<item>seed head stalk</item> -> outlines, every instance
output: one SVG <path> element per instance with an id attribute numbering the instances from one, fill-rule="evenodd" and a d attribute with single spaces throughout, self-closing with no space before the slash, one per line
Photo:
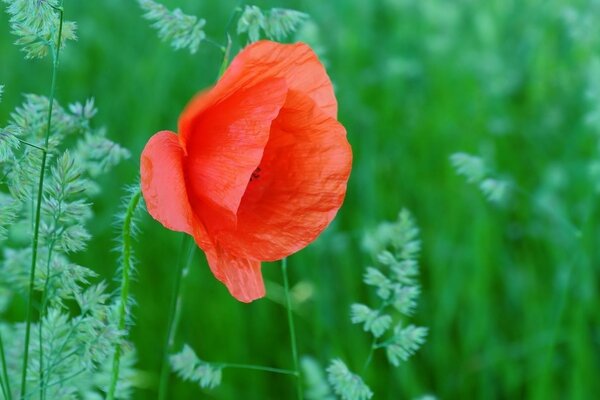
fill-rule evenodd
<path id="1" fill-rule="evenodd" d="M 236 369 L 240 369 L 260 371 L 280 374 L 298 376 L 296 371 L 272 367 L 249 364 L 225 363 L 212 363 L 215 367 Z"/>
<path id="2" fill-rule="evenodd" d="M 59 23 L 58 36 L 56 42 L 56 46 L 52 50 L 53 60 L 52 67 L 52 77 L 45 137 L 40 170 L 38 183 L 34 222 L 34 230 L 32 248 L 32 256 L 29 280 L 29 291 L 27 309 L 23 360 L 20 393 L 20 398 L 24 399 L 26 394 L 27 372 L 29 351 L 29 347 L 31 332 L 31 324 L 33 309 L 34 286 L 36 266 L 38 251 L 39 233 L 41 214 L 41 206 L 43 195 L 43 189 L 45 172 L 48 152 L 47 150 L 51 133 L 53 108 L 56 86 L 62 35 L 64 10 L 63 12 L 62 1 L 59 7 L 54 7 L 59 14 Z"/>
<path id="3" fill-rule="evenodd" d="M 131 228 L 134 215 L 140 200 L 141 193 L 139 189 L 132 196 L 126 211 L 122 229 L 122 255 L 123 259 L 119 313 L 118 330 L 124 332 L 126 325 L 127 305 L 129 296 L 131 265 L 132 228 Z M 107 396 L 107 400 L 114 400 L 116 389 L 119 377 L 121 350 L 121 344 L 117 343 L 115 347 L 115 351 L 113 359 L 112 376 Z"/>

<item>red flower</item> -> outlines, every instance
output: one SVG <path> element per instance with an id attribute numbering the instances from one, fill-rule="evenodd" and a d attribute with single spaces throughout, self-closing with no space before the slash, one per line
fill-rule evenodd
<path id="1" fill-rule="evenodd" d="M 314 240 L 330 223 L 342 204 L 351 167 L 351 152 L 344 127 L 336 120 L 337 104 L 331 83 L 322 65 L 311 49 L 305 44 L 286 45 L 268 41 L 260 41 L 245 48 L 233 61 L 216 86 L 197 95 L 186 107 L 179 120 L 179 135 L 166 131 L 159 132 L 150 139 L 141 156 L 142 191 L 150 214 L 169 229 L 190 234 L 206 254 L 211 271 L 239 301 L 249 302 L 265 295 L 261 271 L 261 261 L 275 261 L 300 250 Z"/>

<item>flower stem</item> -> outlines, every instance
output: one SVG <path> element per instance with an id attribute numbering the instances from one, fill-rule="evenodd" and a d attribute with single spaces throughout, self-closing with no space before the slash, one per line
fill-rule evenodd
<path id="1" fill-rule="evenodd" d="M 213 365 L 223 368 L 246 369 L 251 370 L 255 370 L 269 372 L 296 376 L 298 375 L 296 371 L 270 367 L 255 365 L 244 364 L 226 363 L 219 363 Z"/>
<path id="2" fill-rule="evenodd" d="M 53 107 L 56 88 L 57 74 L 62 37 L 63 21 L 64 12 L 62 6 L 55 9 L 59 12 L 59 27 L 56 48 L 53 49 L 53 65 L 51 87 L 44 145 L 44 150 L 42 150 L 42 159 L 39 176 L 36 207 L 35 214 L 34 231 L 32 249 L 32 256 L 29 279 L 29 288 L 24 345 L 24 350 L 21 379 L 20 397 L 24 399 L 26 392 L 27 374 L 30 338 L 31 332 L 31 323 L 33 311 L 33 305 L 35 274 L 38 251 L 39 233 L 41 214 L 41 206 L 43 194 L 43 188 L 47 157 L 48 153 L 45 149 L 47 149 L 51 132 Z"/>
<path id="3" fill-rule="evenodd" d="M 295 329 L 292 310 L 291 303 L 290 293 L 287 270 L 287 258 L 282 259 L 282 266 L 284 285 L 286 301 L 287 311 L 287 316 L 290 333 L 290 337 L 293 361 L 295 374 L 298 379 L 296 387 L 297 389 L 297 396 L 298 400 L 303 400 L 302 385 L 300 371 L 299 367 L 298 354 Z"/>
<path id="4" fill-rule="evenodd" d="M 132 195 L 125 214 L 122 230 L 122 256 L 123 260 L 119 310 L 118 331 L 125 331 L 127 310 L 127 304 L 129 296 L 130 280 L 130 275 L 132 267 L 132 249 L 132 223 L 134 215 L 140 200 L 141 193 L 139 187 Z M 121 350 L 121 343 L 116 343 L 113 359 L 112 376 L 107 396 L 107 400 L 114 400 L 116 389 L 119 377 Z"/>
<path id="5" fill-rule="evenodd" d="M 183 297 L 183 293 L 181 289 L 181 282 L 188 273 L 190 264 L 193 258 L 196 247 L 193 239 L 190 235 L 185 235 L 182 242 L 177 271 L 169 314 L 169 318 L 168 329 L 165 341 L 163 359 L 161 369 L 159 387 L 159 400 L 167 400 L 167 395 L 169 372 L 169 356 L 172 351 L 175 337 L 181 314 L 181 309 Z"/>
<path id="6" fill-rule="evenodd" d="M 2 389 L 4 398 L 8 400 L 12 400 L 12 394 L 10 386 L 9 377 L 8 377 L 6 360 L 4 346 L 2 337 L 0 332 L 0 354 L 2 370 L 2 376 L 0 381 L 2 382 Z"/>

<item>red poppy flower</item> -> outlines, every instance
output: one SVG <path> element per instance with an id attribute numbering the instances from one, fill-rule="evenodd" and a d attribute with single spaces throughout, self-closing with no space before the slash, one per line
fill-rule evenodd
<path id="1" fill-rule="evenodd" d="M 261 261 L 275 261 L 300 250 L 314 240 L 330 223 L 342 204 L 351 167 L 351 152 L 344 127 L 336 120 L 337 104 L 331 82 L 314 52 L 305 44 L 286 45 L 268 41 L 259 41 L 241 51 L 215 86 L 197 95 L 188 105 L 179 118 L 179 135 L 166 131 L 159 132 L 150 139 L 141 156 L 142 191 L 150 214 L 168 229 L 189 233 L 204 251 L 213 274 L 224 283 L 235 298 L 246 303 L 265 295 L 261 271 Z"/>

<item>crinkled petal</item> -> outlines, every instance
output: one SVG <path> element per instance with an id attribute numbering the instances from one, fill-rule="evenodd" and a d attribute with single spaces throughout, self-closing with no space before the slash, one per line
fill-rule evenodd
<path id="1" fill-rule="evenodd" d="M 334 218 L 344 199 L 352 161 L 352 155 L 344 127 L 340 123 L 323 112 L 311 99 L 299 92 L 290 91 L 284 107 L 272 126 L 270 138 L 256 176 L 249 184 L 238 212 L 236 229 L 221 232 L 214 239 L 234 254 L 266 261 L 281 259 L 303 248 L 316 238 Z"/>
<path id="2" fill-rule="evenodd" d="M 240 301 L 248 303 L 265 296 L 265 289 L 261 271 L 261 265 L 260 261 L 250 259 L 242 257 L 237 257 L 219 247 L 211 251 L 207 251 L 206 254 L 209 265 L 215 277 L 225 284 L 231 295 Z"/>
<path id="3" fill-rule="evenodd" d="M 194 216 L 188 198 L 183 168 L 183 151 L 175 133 L 167 131 L 162 131 L 152 136 L 146 145 L 141 155 L 141 188 L 148 211 L 154 218 L 167 228 L 176 231 L 185 232 L 191 235 L 194 230 Z"/>
<path id="4" fill-rule="evenodd" d="M 268 140 L 272 122 L 277 116 L 285 101 L 287 89 L 284 79 L 272 78 L 263 81 L 253 86 L 237 92 L 220 103 L 212 107 L 207 117 L 196 121 L 188 143 L 185 164 L 186 177 L 192 206 L 209 230 L 219 229 L 223 223 L 234 223 L 239 204 L 252 174 L 262 159 L 264 149 Z M 225 218 L 217 218 L 214 225 L 209 223 L 221 214 Z"/>
<path id="5" fill-rule="evenodd" d="M 187 106 L 179 121 L 179 132 L 183 146 L 187 148 L 187 141 L 192 132 L 196 120 L 213 105 L 232 95 L 241 89 L 256 85 L 266 78 L 273 77 L 284 78 L 288 87 L 293 90 L 301 92 L 310 97 L 323 112 L 332 117 L 337 118 L 337 102 L 331 81 L 317 56 L 309 46 L 303 43 L 289 44 L 283 44 L 264 40 L 253 43 L 242 50 L 235 58 L 215 87 L 196 96 Z"/>

